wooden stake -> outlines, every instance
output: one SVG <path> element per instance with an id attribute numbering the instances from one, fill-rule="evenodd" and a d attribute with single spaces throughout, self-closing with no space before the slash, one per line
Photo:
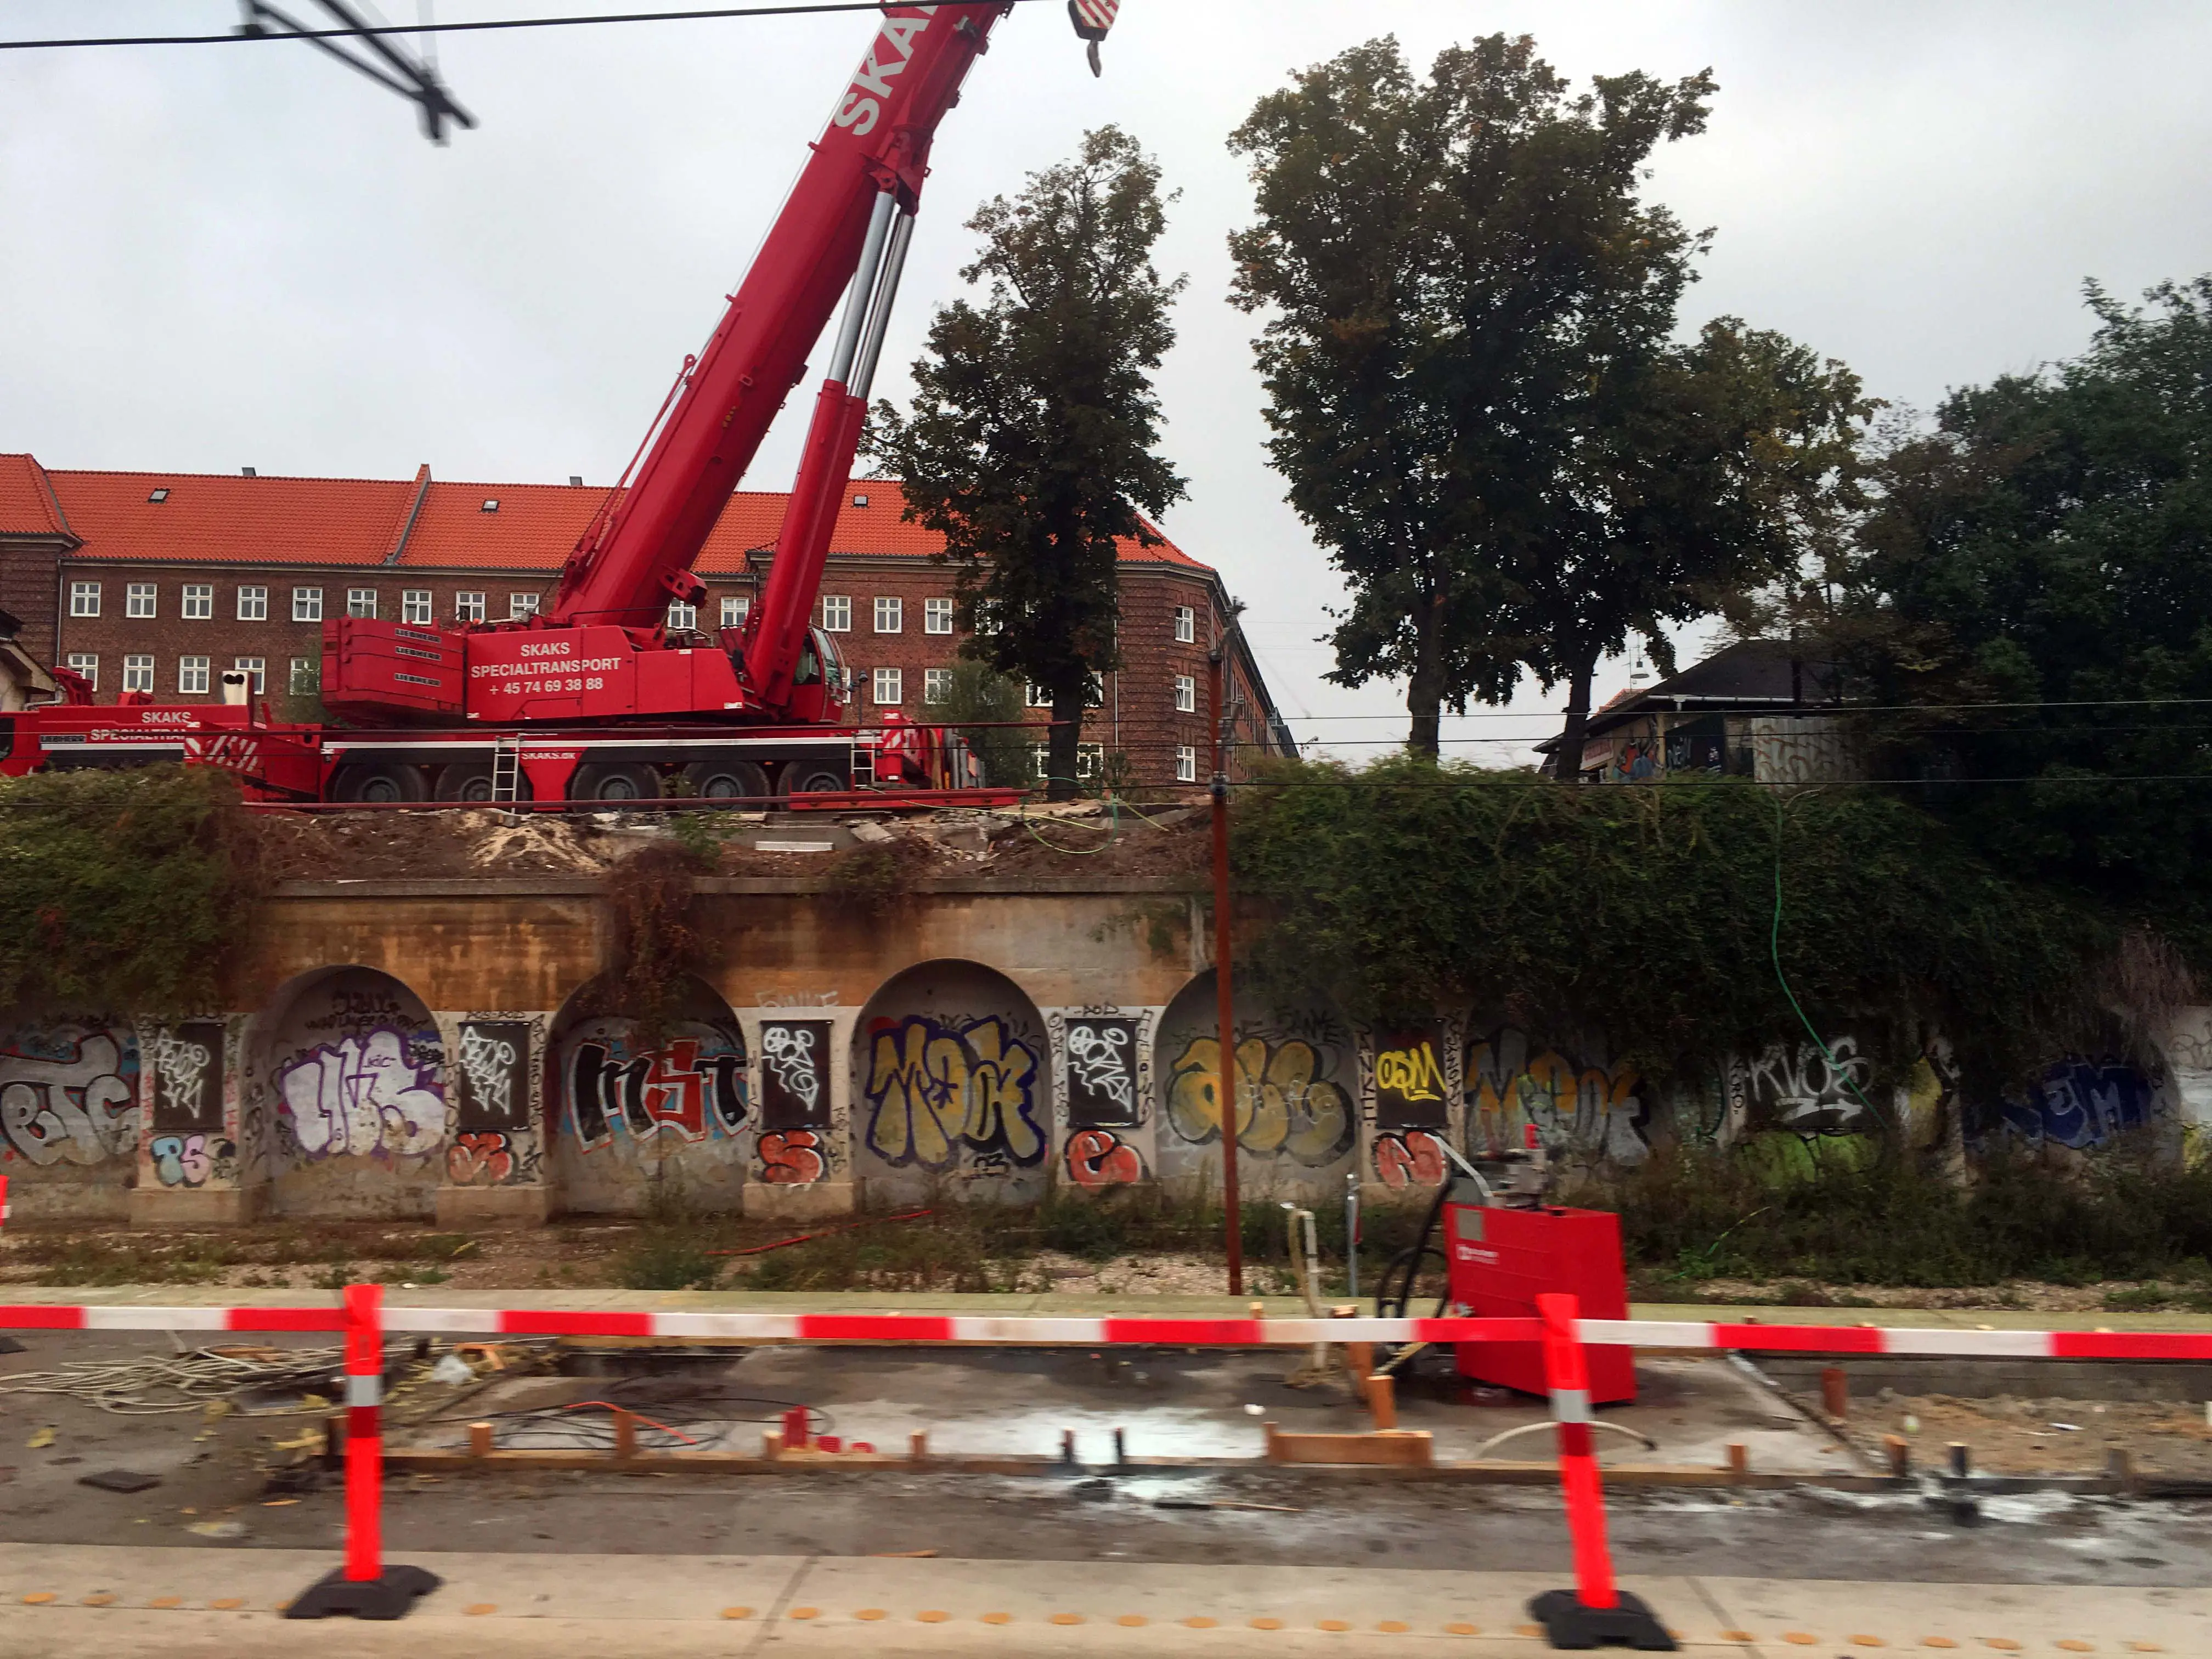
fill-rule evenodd
<path id="1" fill-rule="evenodd" d="M 1745 1443 L 1729 1443 L 1727 1447 L 1727 1469 L 1731 1477 L 1739 1480 L 1747 1477 L 1750 1472 L 1750 1462 L 1748 1448 Z"/>
<path id="2" fill-rule="evenodd" d="M 638 1455 L 635 1418 L 629 1412 L 618 1410 L 614 1414 L 615 1456 L 621 1461 L 634 1460 Z"/>
<path id="3" fill-rule="evenodd" d="M 478 1421 L 469 1424 L 470 1454 L 471 1457 L 480 1459 L 488 1457 L 494 1450 L 494 1425 L 489 1421 Z"/>
<path id="4" fill-rule="evenodd" d="M 1371 1375 L 1365 1382 L 1366 1402 L 1370 1412 L 1375 1429 L 1379 1431 L 1391 1431 L 1398 1427 L 1395 1402 L 1395 1380 L 1388 1375 Z"/>

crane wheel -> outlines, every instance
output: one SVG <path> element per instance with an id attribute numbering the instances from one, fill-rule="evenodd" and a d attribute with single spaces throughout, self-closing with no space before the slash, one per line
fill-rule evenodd
<path id="1" fill-rule="evenodd" d="M 790 766 L 785 775 L 787 792 L 793 795 L 847 792 L 851 787 L 850 782 L 842 768 L 825 763 L 798 762 Z"/>
<path id="2" fill-rule="evenodd" d="M 739 759 L 696 762 L 686 767 L 682 775 L 697 798 L 710 799 L 765 799 L 770 793 L 766 771 L 754 762 Z"/>
<path id="3" fill-rule="evenodd" d="M 614 803 L 659 799 L 663 793 L 659 775 L 647 766 L 632 763 L 591 763 L 577 768 L 568 792 L 570 799 Z"/>
<path id="4" fill-rule="evenodd" d="M 492 768 L 486 763 L 457 762 L 442 768 L 434 789 L 435 799 L 443 801 L 487 803 L 494 800 Z M 522 801 L 532 799 L 528 777 L 519 773 L 516 779 L 516 799 Z"/>
<path id="5" fill-rule="evenodd" d="M 399 762 L 343 764 L 336 772 L 330 788 L 332 798 L 340 802 L 374 805 L 417 802 L 426 799 L 429 793 L 421 768 Z"/>

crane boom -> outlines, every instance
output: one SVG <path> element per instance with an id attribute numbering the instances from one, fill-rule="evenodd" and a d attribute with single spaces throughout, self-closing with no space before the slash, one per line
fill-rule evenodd
<path id="1" fill-rule="evenodd" d="M 672 598 L 689 597 L 696 585 L 689 570 L 805 366 L 842 292 L 854 286 L 855 307 L 865 314 L 873 274 L 861 268 L 872 228 L 888 224 L 877 204 L 887 195 L 908 216 L 917 207 L 935 131 L 1006 6 L 993 3 L 887 5 L 878 34 L 636 474 L 635 483 L 573 553 L 540 622 L 553 628 L 605 623 L 641 629 L 655 627 Z"/>

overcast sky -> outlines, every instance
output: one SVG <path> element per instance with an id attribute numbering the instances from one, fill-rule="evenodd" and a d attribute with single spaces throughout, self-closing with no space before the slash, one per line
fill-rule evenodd
<path id="1" fill-rule="evenodd" d="M 489 481 L 612 481 L 688 352 L 702 342 L 872 30 L 864 15 L 832 15 L 445 36 L 437 48 L 447 81 L 483 125 L 434 149 L 399 100 L 299 44 L 0 54 L 0 450 L 28 450 L 53 467 L 261 471 Z M 1660 155 L 1651 193 L 1718 235 L 1682 321 L 1731 312 L 1847 361 L 1878 396 L 1925 408 L 1952 387 L 2077 352 L 2088 333 L 2080 285 L 2092 275 L 2121 294 L 2211 270 L 2212 8 L 2197 3 L 1687 0 L 1128 0 L 1096 82 L 1057 3 L 1024 5 L 1006 21 L 943 132 L 881 392 L 900 398 L 932 306 L 957 292 L 974 204 L 1069 154 L 1085 127 L 1116 121 L 1152 147 L 1180 191 L 1161 264 L 1192 278 L 1163 383 L 1169 451 L 1191 483 L 1166 529 L 1239 594 L 1277 700 L 1303 738 L 1394 739 L 1403 733 L 1399 688 L 1326 685 L 1325 609 L 1342 591 L 1267 469 L 1249 319 L 1227 307 L 1224 234 L 1249 216 L 1249 186 L 1224 135 L 1292 70 L 1389 32 L 1418 64 L 1480 32 L 1525 32 L 1571 77 L 1639 68 L 1668 78 L 1711 66 L 1721 87 L 1710 131 Z M 0 37 L 228 29 L 239 15 L 228 0 L 0 0 Z M 437 0 L 443 21 L 623 9 L 610 0 Z M 787 488 L 809 398 L 794 400 L 745 482 Z M 1500 761 L 1526 758 L 1523 722 L 1455 722 L 1458 739 L 1515 732 L 1513 744 L 1457 750 Z M 383 0 L 393 21 L 412 21 L 418 0 Z"/>

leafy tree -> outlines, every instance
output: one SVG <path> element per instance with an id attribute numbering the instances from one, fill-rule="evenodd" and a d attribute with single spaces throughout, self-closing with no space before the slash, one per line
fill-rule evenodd
<path id="1" fill-rule="evenodd" d="M 958 730 L 982 765 L 986 783 L 998 787 L 1027 787 L 1035 781 L 1029 735 L 1014 727 L 1028 716 L 1021 685 L 981 662 L 970 659 L 954 665 L 943 702 L 933 709 L 931 717 Z"/>
<path id="2" fill-rule="evenodd" d="M 1904 436 L 1880 460 L 1881 502 L 1869 516 L 1834 611 L 1875 704 L 1917 703 L 1921 714 L 1882 721 L 1878 748 L 1900 774 L 1929 781 L 1923 796 L 2006 866 L 2097 889 L 2188 936 L 2192 957 L 2212 962 L 2212 917 L 2203 892 L 2212 848 L 2212 758 L 2206 715 L 2212 695 L 2212 276 L 2150 289 L 2148 311 L 2128 307 L 2091 284 L 2087 296 L 2098 324 L 2090 348 L 2075 361 L 1955 392 L 1938 410 L 1933 429 Z"/>
<path id="3" fill-rule="evenodd" d="M 1504 696 L 1527 670 L 1585 709 L 1594 662 L 1639 633 L 1668 660 L 1662 623 L 1695 615 L 1787 563 L 1805 526 L 1830 513 L 1852 456 L 1846 419 L 1864 410 L 1855 379 L 1780 338 L 1723 319 L 1687 346 L 1673 342 L 1678 301 L 1707 239 L 1637 195 L 1655 147 L 1702 131 L 1714 82 L 1705 72 L 1668 84 L 1641 72 L 1600 77 L 1580 96 L 1536 56 L 1533 40 L 1498 34 L 1439 54 L 1426 82 L 1417 82 L 1391 38 L 1354 48 L 1261 100 L 1231 143 L 1252 159 L 1259 222 L 1232 237 L 1237 305 L 1267 316 L 1256 350 L 1269 395 L 1270 448 L 1294 503 L 1352 584 L 1334 635 L 1339 684 L 1405 675 L 1413 748 L 1435 754 L 1441 710 Z M 1571 717 L 1565 753 L 1579 750 L 1580 719 Z"/>
<path id="4" fill-rule="evenodd" d="M 1000 672 L 1045 689 L 1053 701 L 1048 766 L 1054 799 L 1074 795 L 1081 724 L 1095 675 L 1115 666 L 1117 543 L 1159 541 L 1148 520 L 1183 494 L 1183 482 L 1156 450 L 1159 410 L 1151 377 L 1175 338 L 1168 312 L 1184 282 L 1161 278 L 1151 258 L 1165 223 L 1158 167 L 1130 136 L 1109 126 L 1087 134 L 1075 160 L 1034 175 L 1018 199 L 994 198 L 969 222 L 984 244 L 963 279 L 990 282 L 988 299 L 949 305 L 933 320 L 908 416 L 879 404 L 872 447 L 903 479 L 909 517 L 945 536 L 970 635 L 962 650 Z"/>

